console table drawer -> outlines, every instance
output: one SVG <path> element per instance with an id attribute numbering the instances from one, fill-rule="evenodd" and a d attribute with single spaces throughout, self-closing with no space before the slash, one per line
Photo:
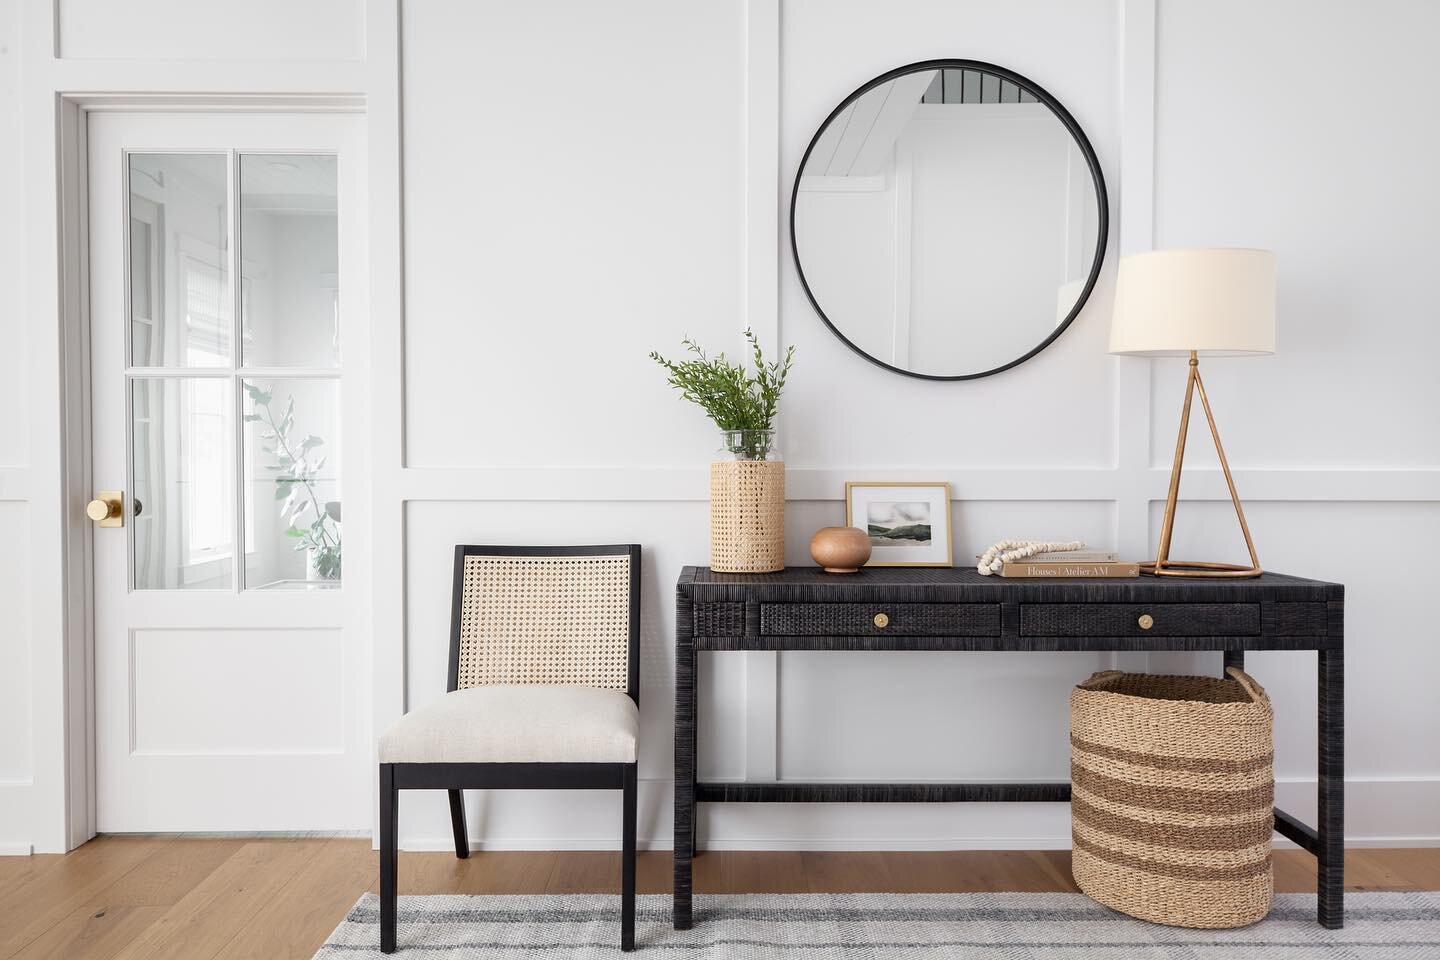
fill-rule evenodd
<path id="1" fill-rule="evenodd" d="M 1256 603 L 1110 604 L 1030 604 L 1020 606 L 1020 635 L 1053 637 L 1132 636 L 1258 636 L 1261 632 L 1260 604 Z"/>
<path id="2" fill-rule="evenodd" d="M 765 636 L 872 636 L 894 635 L 925 636 L 999 636 L 1001 622 L 1000 605 L 996 603 L 877 603 L 763 603 L 760 609 L 760 635 Z"/>

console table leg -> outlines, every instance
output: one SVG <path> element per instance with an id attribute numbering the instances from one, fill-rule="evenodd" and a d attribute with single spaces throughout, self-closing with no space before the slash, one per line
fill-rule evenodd
<path id="1" fill-rule="evenodd" d="M 1223 659 L 1222 676 L 1224 676 L 1224 670 L 1233 667 L 1244 671 L 1245 666 L 1245 652 L 1243 651 L 1223 651 Z"/>
<path id="2" fill-rule="evenodd" d="M 695 829 L 696 699 L 696 656 L 693 647 L 690 605 L 683 598 L 677 605 L 674 743 L 674 788 L 673 923 L 674 929 L 689 929 L 692 925 L 692 875 Z"/>
<path id="3" fill-rule="evenodd" d="M 1342 650 L 1321 650 L 1318 654 L 1318 699 L 1319 709 L 1317 894 L 1319 923 L 1330 930 L 1343 927 L 1344 851 L 1344 780 L 1343 757 L 1344 724 L 1343 655 Z"/>

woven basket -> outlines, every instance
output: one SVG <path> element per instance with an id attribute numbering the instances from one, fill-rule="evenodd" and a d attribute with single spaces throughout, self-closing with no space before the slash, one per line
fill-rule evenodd
<path id="1" fill-rule="evenodd" d="M 784 462 L 776 460 L 718 460 L 711 463 L 711 568 L 720 572 L 752 573 L 778 571 L 784 568 Z"/>
<path id="2" fill-rule="evenodd" d="M 1073 875 L 1082 891 L 1106 906 L 1147 921 L 1193 928 L 1232 928 L 1257 922 L 1269 912 L 1273 898 L 1272 846 L 1274 792 L 1271 706 L 1263 689 L 1244 672 L 1230 667 L 1227 679 L 1099 672 L 1073 690 L 1071 701 Z"/>

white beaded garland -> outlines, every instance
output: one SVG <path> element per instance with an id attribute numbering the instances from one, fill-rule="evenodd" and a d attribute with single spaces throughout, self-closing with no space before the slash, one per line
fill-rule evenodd
<path id="1" fill-rule="evenodd" d="M 986 550 L 980 558 L 977 567 L 978 573 L 984 577 L 1000 572 L 1004 563 L 1022 560 L 1040 553 L 1080 550 L 1085 546 L 1084 541 L 1051 541 L 1006 539 L 998 542 Z"/>

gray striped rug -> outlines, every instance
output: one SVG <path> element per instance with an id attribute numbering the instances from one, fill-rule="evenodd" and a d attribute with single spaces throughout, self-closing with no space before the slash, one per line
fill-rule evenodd
<path id="1" fill-rule="evenodd" d="M 1440 957 L 1440 893 L 1363 893 L 1346 895 L 1346 928 L 1330 932 L 1316 925 L 1314 895 L 1281 894 L 1270 917 L 1250 927 L 1225 931 L 1186 930 L 1148 924 L 1111 911 L 1080 894 L 987 893 L 983 894 L 925 894 L 704 895 L 695 897 L 695 928 L 685 932 L 671 929 L 669 896 L 639 897 L 636 947 L 654 957 L 759 960 L 803 957 L 809 960 L 1000 958 L 1007 960 L 1074 960 L 1078 957 L 1149 960 L 1436 960 Z M 401 896 L 398 957 L 477 958 L 618 958 L 618 898 L 612 895 L 468 896 Z M 378 956 L 378 898 L 366 893 L 315 956 L 317 960 Z"/>

